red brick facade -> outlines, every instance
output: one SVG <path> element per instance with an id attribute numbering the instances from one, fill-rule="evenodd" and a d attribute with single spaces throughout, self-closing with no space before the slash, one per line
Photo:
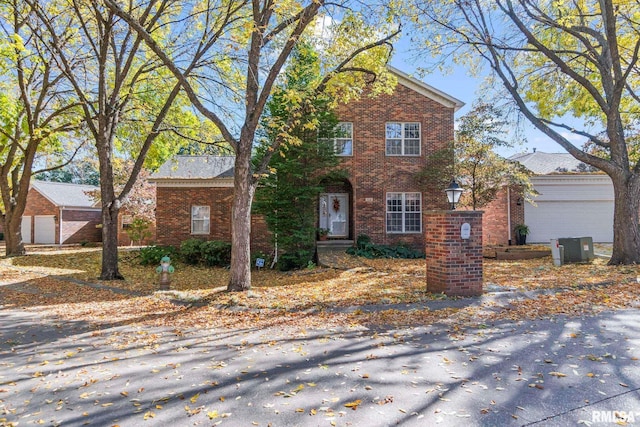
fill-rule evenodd
<path id="1" fill-rule="evenodd" d="M 233 196 L 233 187 L 214 187 L 207 185 L 197 186 L 184 187 L 167 187 L 161 186 L 157 187 L 156 230 L 156 239 L 159 244 L 179 246 L 182 241 L 192 238 L 197 238 L 205 240 L 217 240 L 231 242 L 231 208 Z M 252 221 L 252 250 L 270 251 L 270 235 L 262 218 L 255 216 Z M 208 234 L 193 234 L 191 228 L 191 206 L 210 206 L 210 225 Z"/>
<path id="2" fill-rule="evenodd" d="M 483 245 L 504 245 L 515 244 L 515 236 L 514 229 L 516 225 L 524 223 L 524 201 L 521 192 L 516 188 L 510 188 L 504 187 L 497 195 L 496 199 L 483 208 Z"/>
<path id="3" fill-rule="evenodd" d="M 437 293 L 444 293 L 450 296 L 466 296 L 481 295 L 483 291 L 483 264 L 482 241 L 483 237 L 482 222 L 482 212 L 476 211 L 433 211 L 426 214 L 427 219 L 425 233 L 426 243 L 427 291 Z M 469 237 L 465 239 L 462 235 L 462 227 L 465 223 L 470 225 Z"/>
<path id="4" fill-rule="evenodd" d="M 377 244 L 392 244 L 403 243 L 419 248 L 424 248 L 424 233 L 386 233 L 386 197 L 388 192 L 420 192 L 422 196 L 423 228 L 424 230 L 424 213 L 428 210 L 446 208 L 447 204 L 443 188 L 421 189 L 415 179 L 416 174 L 426 166 L 426 159 L 431 154 L 453 140 L 454 124 L 454 108 L 447 107 L 399 83 L 392 95 L 383 94 L 375 98 L 364 96 L 359 100 L 340 107 L 337 112 L 339 121 L 353 123 L 353 155 L 341 158 L 340 168 L 347 170 L 349 183 L 352 190 L 351 199 L 351 240 L 362 234 L 366 234 Z M 385 132 L 387 122 L 420 122 L 421 144 L 420 156 L 387 156 L 385 144 L 386 140 Z"/>
<path id="5" fill-rule="evenodd" d="M 149 226 L 149 230 L 150 238 L 145 239 L 141 242 L 132 242 L 129 236 L 126 231 L 126 226 L 123 221 L 128 214 L 125 212 L 121 212 L 118 218 L 118 246 L 130 246 L 134 244 L 147 245 L 153 244 L 156 239 L 156 225 L 155 221 L 152 221 Z"/>
<path id="6" fill-rule="evenodd" d="M 97 227 L 101 222 L 101 212 L 97 210 L 84 210 L 76 209 L 72 210 L 62 209 L 62 244 L 66 244 L 92 242 L 100 242 L 102 239 L 101 229 Z"/>

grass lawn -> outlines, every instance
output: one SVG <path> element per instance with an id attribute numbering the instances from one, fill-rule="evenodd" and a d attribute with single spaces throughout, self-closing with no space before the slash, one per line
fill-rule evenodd
<path id="1" fill-rule="evenodd" d="M 359 259 L 361 267 L 347 271 L 319 268 L 286 273 L 265 269 L 253 272 L 253 289 L 245 293 L 226 293 L 228 270 L 220 268 L 205 268 L 177 264 L 169 292 L 160 292 L 155 266 L 139 266 L 137 251 L 122 250 L 120 254 L 120 267 L 125 281 L 103 282 L 97 281 L 100 269 L 100 251 L 96 249 L 59 250 L 0 260 L 0 298 L 4 307 L 44 310 L 65 319 L 86 321 L 96 324 L 130 324 L 169 325 L 179 328 L 229 327 L 238 328 L 256 328 L 281 325 L 285 327 L 307 328 L 341 326 L 368 327 L 378 325 L 406 325 L 446 321 L 461 327 L 466 323 L 490 322 L 501 319 L 514 320 L 563 314 L 576 315 L 636 305 L 638 298 L 638 278 L 640 271 L 637 266 L 607 267 L 606 260 L 597 259 L 591 264 L 570 264 L 555 268 L 550 257 L 532 260 L 512 261 L 484 260 L 485 290 L 528 290 L 551 289 L 556 291 L 525 299 L 518 299 L 516 294 L 506 303 L 497 304 L 490 298 L 480 301 L 471 298 L 468 305 L 431 310 L 424 304 L 434 300 L 446 300 L 445 296 L 426 292 L 425 260 Z M 95 288 L 70 281 L 66 277 L 100 285 L 104 288 Z"/>

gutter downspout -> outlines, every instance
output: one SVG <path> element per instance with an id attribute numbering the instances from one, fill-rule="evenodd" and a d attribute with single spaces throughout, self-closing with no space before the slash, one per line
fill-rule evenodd
<path id="1" fill-rule="evenodd" d="M 62 205 L 59 209 L 59 215 L 58 219 L 59 223 L 58 227 L 59 229 L 59 245 L 61 246 L 63 242 L 62 241 L 62 218 L 63 208 Z"/>
<path id="2" fill-rule="evenodd" d="M 512 241 L 511 228 L 511 215 L 510 194 L 510 188 L 511 187 L 507 186 L 507 214 L 508 234 L 508 242 L 510 246 Z"/>

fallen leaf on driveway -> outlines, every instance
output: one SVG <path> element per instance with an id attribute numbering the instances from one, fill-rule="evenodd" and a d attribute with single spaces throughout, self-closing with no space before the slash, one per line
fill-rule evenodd
<path id="1" fill-rule="evenodd" d="M 356 401 L 349 402 L 344 404 L 345 407 L 350 408 L 355 411 L 362 402 L 361 400 L 354 400 Z"/>

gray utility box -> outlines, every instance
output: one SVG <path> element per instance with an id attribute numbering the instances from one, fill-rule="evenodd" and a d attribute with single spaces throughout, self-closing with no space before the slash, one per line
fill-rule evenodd
<path id="1" fill-rule="evenodd" d="M 559 238 L 558 243 L 564 247 L 564 255 L 563 262 L 568 263 L 591 262 L 594 258 L 593 240 L 592 237 L 581 237 L 579 238 Z"/>

